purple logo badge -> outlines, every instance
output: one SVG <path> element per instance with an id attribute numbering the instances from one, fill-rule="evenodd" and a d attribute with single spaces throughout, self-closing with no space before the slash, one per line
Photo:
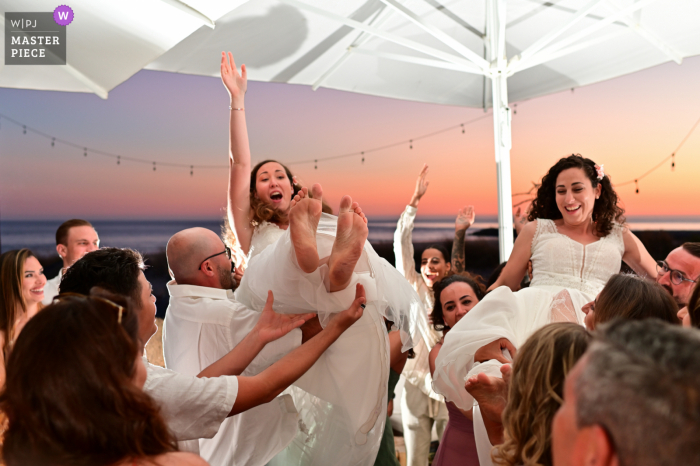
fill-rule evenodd
<path id="1" fill-rule="evenodd" d="M 72 9 L 68 6 L 64 5 L 60 5 L 55 9 L 53 13 L 53 17 L 55 21 L 58 25 L 65 26 L 69 25 L 73 21 L 74 17 L 74 13 Z"/>

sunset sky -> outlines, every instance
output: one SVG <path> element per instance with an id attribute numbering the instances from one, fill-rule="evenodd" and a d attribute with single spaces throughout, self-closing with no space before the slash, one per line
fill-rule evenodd
<path id="1" fill-rule="evenodd" d="M 490 117 L 460 129 L 397 147 L 367 154 L 363 165 L 358 157 L 302 165 L 294 162 L 365 150 L 416 137 L 483 116 L 483 110 L 408 102 L 294 85 L 255 83 L 249 85 L 246 108 L 254 161 L 272 157 L 288 164 L 305 184 L 322 183 L 326 198 L 334 208 L 343 194 L 352 194 L 370 215 L 399 215 L 411 196 L 417 173 L 424 162 L 430 163 L 430 186 L 419 213 L 427 215 L 455 214 L 461 205 L 474 204 L 478 215 L 496 214 L 496 177 L 493 150 L 493 124 Z M 578 152 L 604 165 L 614 184 L 634 179 L 671 154 L 700 116 L 700 57 L 686 59 L 681 66 L 671 63 L 594 85 L 518 103 L 513 120 L 512 191 L 526 191 L 559 157 Z M 0 119 L 0 214 L 3 219 L 213 218 L 222 214 L 226 199 L 227 169 L 196 169 L 192 177 L 185 168 L 153 167 L 124 161 L 118 166 L 114 160 L 90 153 L 85 159 L 82 151 L 48 140 Z M 227 164 L 228 97 L 220 79 L 156 72 L 142 71 L 111 91 L 107 101 L 88 94 L 0 89 L 0 113 L 51 135 L 93 148 L 127 156 L 192 164 Z M 672 173 L 669 162 L 640 182 L 640 193 L 635 195 L 633 183 L 617 190 L 629 215 L 700 215 L 700 127 L 676 155 L 676 169 Z"/>

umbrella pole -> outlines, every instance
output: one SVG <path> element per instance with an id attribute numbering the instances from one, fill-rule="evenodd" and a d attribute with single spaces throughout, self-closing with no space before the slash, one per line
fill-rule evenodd
<path id="1" fill-rule="evenodd" d="M 487 0 L 488 36 L 492 67 L 490 74 L 492 87 L 495 151 L 497 174 L 499 241 L 499 254 L 501 262 L 506 261 L 512 252 L 513 246 L 513 229 L 510 162 L 511 136 L 511 111 L 508 105 L 507 80 L 507 66 L 505 46 L 505 34 L 506 4 L 505 0 Z"/>

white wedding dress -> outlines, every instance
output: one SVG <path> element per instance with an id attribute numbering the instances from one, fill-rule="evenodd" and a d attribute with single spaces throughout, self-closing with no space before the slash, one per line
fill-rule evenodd
<path id="1" fill-rule="evenodd" d="M 597 241 L 585 246 L 558 232 L 555 222 L 548 219 L 538 219 L 531 247 L 533 277 L 529 287 L 513 293 L 506 285 L 492 291 L 463 317 L 447 334 L 435 364 L 433 384 L 435 390 L 464 410 L 471 409 L 475 401 L 463 387 L 467 378 L 482 371 L 490 375 L 500 377 L 499 364 L 474 364 L 474 355 L 479 348 L 500 338 L 508 338 L 516 348 L 520 347 L 533 332 L 551 322 L 576 322 L 583 325 L 585 314 L 580 310 L 586 303 L 593 301 L 612 275 L 619 272 L 624 249 L 621 225 L 615 224 L 611 232 Z"/>
<path id="2" fill-rule="evenodd" d="M 417 332 L 416 316 L 424 312 L 419 297 L 402 275 L 386 261 L 379 257 L 367 241 L 355 269 L 350 284 L 345 290 L 328 293 L 328 265 L 322 265 L 314 272 L 306 274 L 299 268 L 289 232 L 264 221 L 255 230 L 251 243 L 248 266 L 234 297 L 250 309 L 263 310 L 268 290 L 273 290 L 275 311 L 282 313 L 297 313 L 314 312 L 318 314 L 321 325 L 325 327 L 332 315 L 348 308 L 354 300 L 356 283 L 363 284 L 367 297 L 367 304 L 362 317 L 325 352 L 313 367 L 286 392 L 291 394 L 300 413 L 299 432 L 290 445 L 273 459 L 270 465 L 300 466 L 333 466 L 370 465 L 374 463 L 383 433 L 386 416 L 389 366 L 389 347 L 384 318 L 392 321 L 401 332 L 404 352 L 409 349 Z M 323 214 L 317 230 L 317 245 L 322 264 L 330 254 L 336 231 L 337 217 Z"/>

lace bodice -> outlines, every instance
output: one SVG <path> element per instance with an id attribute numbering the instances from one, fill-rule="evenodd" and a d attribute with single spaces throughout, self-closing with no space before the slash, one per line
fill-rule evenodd
<path id="1" fill-rule="evenodd" d="M 559 233 L 554 222 L 548 219 L 538 219 L 536 229 L 531 248 L 531 256 L 533 271 L 532 287 L 551 286 L 560 286 L 565 288 L 576 289 L 592 295 L 597 295 L 611 276 L 619 272 L 624 251 L 624 245 L 622 236 L 623 228 L 620 224 L 615 224 L 612 231 L 606 236 L 593 243 L 584 246 L 567 236 Z"/>
<path id="2" fill-rule="evenodd" d="M 266 248 L 277 241 L 283 234 L 285 230 L 279 228 L 276 224 L 264 221 L 262 223 L 255 227 L 251 240 L 251 245 L 247 259 L 249 264 L 250 259 L 261 253 Z"/>

